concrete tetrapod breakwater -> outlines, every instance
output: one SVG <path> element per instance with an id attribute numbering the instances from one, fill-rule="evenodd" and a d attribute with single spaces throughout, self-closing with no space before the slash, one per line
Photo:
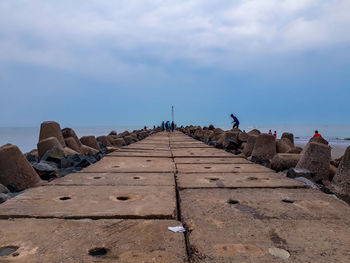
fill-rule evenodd
<path id="1" fill-rule="evenodd" d="M 32 188 L 0 205 L 0 262 L 350 262 L 350 210 L 349 206 L 317 190 L 307 188 L 304 184 L 276 173 L 271 170 L 221 150 L 216 149 L 199 142 L 179 132 L 169 133 L 159 133 L 107 155 L 100 161 L 78 172 L 55 180 L 44 186 Z M 175 233 L 167 229 L 176 226 L 185 226 L 186 233 Z"/>

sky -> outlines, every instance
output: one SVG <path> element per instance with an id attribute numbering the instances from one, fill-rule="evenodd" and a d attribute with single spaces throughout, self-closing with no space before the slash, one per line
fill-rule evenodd
<path id="1" fill-rule="evenodd" d="M 55 120 L 66 126 L 154 125 L 171 118 L 171 105 L 175 106 L 175 119 L 179 125 L 221 125 L 230 124 L 230 113 L 237 115 L 242 125 L 283 124 L 337 124 L 350 125 L 350 0 L 188 0 L 120 0 L 116 1 L 92 0 L 1 0 L 0 8 L 0 127 L 38 126 L 44 120 Z"/>

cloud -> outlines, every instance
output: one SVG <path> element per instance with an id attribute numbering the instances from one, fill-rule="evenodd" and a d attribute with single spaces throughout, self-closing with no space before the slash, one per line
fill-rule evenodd
<path id="1" fill-rule="evenodd" d="M 263 0 L 229 1 L 207 0 L 176 1 L 144 0 L 96 1 L 86 0 L 82 1 L 22 0 L 15 1 L 3 0 L 0 4 L 0 61 L 9 61 L 57 68 L 69 71 L 120 77 L 127 75 L 131 71 L 146 75 L 150 72 L 158 72 L 159 76 L 164 76 L 162 65 L 180 61 L 198 66 L 239 67 L 250 67 L 256 58 L 305 52 L 312 50 L 321 50 L 350 44 L 350 33 L 348 28 L 350 17 L 347 13 L 350 8 L 350 2 L 346 0 Z"/>

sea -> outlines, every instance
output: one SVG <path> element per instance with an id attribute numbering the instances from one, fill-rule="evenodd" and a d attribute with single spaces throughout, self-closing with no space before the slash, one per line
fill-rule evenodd
<path id="1" fill-rule="evenodd" d="M 270 130 L 277 131 L 278 139 L 282 134 L 284 132 L 290 132 L 294 134 L 296 142 L 305 143 L 311 138 L 317 128 L 324 138 L 329 141 L 331 146 L 341 146 L 345 147 L 350 146 L 350 140 L 346 140 L 346 138 L 350 138 L 350 125 L 282 125 L 260 126 L 248 125 L 246 126 L 240 126 L 241 130 L 249 131 L 253 129 L 257 129 L 266 133 Z M 16 145 L 20 148 L 23 153 L 27 152 L 35 148 L 39 137 L 40 127 L 0 127 L 0 146 L 9 143 Z M 95 136 L 108 135 L 113 129 L 119 133 L 126 130 L 131 131 L 144 128 L 142 126 L 118 126 L 114 127 L 72 127 L 80 138 L 82 136 L 93 135 Z M 221 126 L 222 129 L 228 130 L 232 127 L 225 126 Z"/>

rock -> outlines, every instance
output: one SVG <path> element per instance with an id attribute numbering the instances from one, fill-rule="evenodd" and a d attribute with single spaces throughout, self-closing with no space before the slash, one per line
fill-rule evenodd
<path id="1" fill-rule="evenodd" d="M 39 160 L 39 158 L 38 151 L 36 149 L 34 149 L 29 152 L 23 155 L 27 158 L 26 159 L 31 163 L 40 161 Z"/>
<path id="2" fill-rule="evenodd" d="M 299 154 L 301 153 L 303 149 L 300 147 L 295 147 L 291 149 L 286 153 L 290 153 Z"/>
<path id="3" fill-rule="evenodd" d="M 127 136 L 123 137 L 124 140 L 126 145 L 128 145 L 134 142 L 133 141 L 133 140 L 131 136 Z"/>
<path id="4" fill-rule="evenodd" d="M 108 134 L 111 135 L 115 135 L 116 137 L 117 133 L 115 130 L 112 131 Z"/>
<path id="5" fill-rule="evenodd" d="M 309 140 L 309 144 L 311 142 L 323 144 L 328 145 L 328 141 L 326 140 L 322 137 L 313 137 Z"/>
<path id="6" fill-rule="evenodd" d="M 276 141 L 277 153 L 288 153 L 288 152 L 293 150 L 294 149 L 294 145 L 293 144 L 290 140 L 286 138 L 282 138 L 282 139 Z"/>
<path id="7" fill-rule="evenodd" d="M 246 145 L 243 149 L 243 152 L 247 158 L 248 157 L 251 156 L 252 152 L 253 151 L 257 136 L 255 135 L 248 135 L 248 139 Z"/>
<path id="8" fill-rule="evenodd" d="M 9 196 L 3 193 L 0 193 L 0 204 L 3 203 L 8 200 L 9 197 L 7 197 Z"/>
<path id="9" fill-rule="evenodd" d="M 62 131 L 63 137 L 66 138 L 64 139 L 72 137 L 76 142 L 76 143 L 79 147 L 79 149 L 82 145 L 82 144 L 79 139 L 74 130 L 70 128 L 66 128 L 62 129 Z M 75 148 L 73 148 L 68 145 L 67 146 L 69 147 L 73 149 Z"/>
<path id="10" fill-rule="evenodd" d="M 291 133 L 284 132 L 281 137 L 281 139 L 287 138 L 285 139 L 288 139 L 292 144 L 294 148 L 294 135 Z"/>
<path id="11" fill-rule="evenodd" d="M 236 149 L 239 147 L 238 136 L 238 132 L 232 131 L 228 131 L 223 133 L 222 133 L 220 138 L 218 141 L 218 143 L 222 145 L 222 148 L 232 150 Z"/>
<path id="12" fill-rule="evenodd" d="M 299 154 L 291 154 L 283 153 L 279 153 L 275 155 L 271 161 L 271 168 L 278 172 L 279 171 L 283 171 L 290 168 L 294 168 L 297 164 L 300 159 L 301 155 Z"/>
<path id="13" fill-rule="evenodd" d="M 209 142 L 214 135 L 214 131 L 212 130 L 208 130 L 210 129 L 206 130 L 203 134 L 203 142 L 204 140 L 207 144 Z"/>
<path id="14" fill-rule="evenodd" d="M 65 156 L 69 155 L 73 155 L 81 153 L 79 152 L 81 151 L 78 152 L 68 147 L 64 147 L 64 150 Z"/>
<path id="15" fill-rule="evenodd" d="M 17 146 L 9 144 L 0 147 L 0 183 L 7 187 L 11 184 L 15 185 L 18 190 L 22 190 L 35 185 L 40 182 L 40 178 L 31 165 L 24 156 L 21 152 Z"/>
<path id="16" fill-rule="evenodd" d="M 98 151 L 102 151 L 101 150 L 95 137 L 95 136 L 90 135 L 92 136 L 84 136 L 80 138 L 80 140 L 82 144 L 90 147 Z"/>
<path id="17" fill-rule="evenodd" d="M 109 153 L 119 150 L 120 150 L 120 148 L 109 146 L 106 147 L 106 148 L 108 152 Z"/>
<path id="18" fill-rule="evenodd" d="M 38 142 L 37 146 L 39 155 L 39 158 L 42 159 L 42 158 L 47 151 L 55 149 L 53 153 L 57 156 L 61 156 L 62 159 L 64 156 L 64 150 L 62 146 L 56 137 L 49 137 L 47 138 L 42 140 Z"/>
<path id="19" fill-rule="evenodd" d="M 332 181 L 337 171 L 337 167 L 333 166 L 335 165 L 330 164 L 329 173 L 329 181 Z"/>
<path id="20" fill-rule="evenodd" d="M 108 136 L 100 136 L 96 138 L 97 141 L 102 143 L 105 147 L 110 146 L 111 146 L 111 144 L 110 140 Z"/>
<path id="21" fill-rule="evenodd" d="M 310 170 L 316 177 L 316 182 L 319 180 L 329 180 L 329 168 L 331 157 L 331 149 L 328 145 L 317 143 L 312 142 L 307 144 L 299 161 L 296 168 L 302 168 Z"/>
<path id="22" fill-rule="evenodd" d="M 113 146 L 120 148 L 123 146 L 127 145 L 126 144 L 123 138 L 118 138 L 116 139 L 112 139 L 111 142 Z"/>
<path id="23" fill-rule="evenodd" d="M 65 143 L 64 138 L 62 134 L 60 126 L 57 122 L 51 121 L 46 121 L 41 124 L 39 139 L 39 142 L 50 137 L 55 137 L 63 147 L 66 146 Z"/>
<path id="24" fill-rule="evenodd" d="M 244 132 L 240 132 L 238 135 L 238 140 L 242 143 L 243 142 L 247 142 L 249 135 L 248 134 Z"/>
<path id="25" fill-rule="evenodd" d="M 208 130 L 209 130 L 213 131 L 215 128 L 212 124 L 210 126 L 209 124 Z"/>
<path id="26" fill-rule="evenodd" d="M 311 171 L 307 169 L 297 168 L 290 168 L 287 173 L 287 177 L 292 178 L 302 177 L 306 178 L 313 181 L 314 175 Z"/>
<path id="27" fill-rule="evenodd" d="M 273 135 L 265 134 L 261 134 L 257 136 L 256 140 L 252 154 L 252 156 L 256 157 L 262 160 L 269 160 L 273 158 L 276 153 L 276 141 Z"/>
<path id="28" fill-rule="evenodd" d="M 256 136 L 261 134 L 261 132 L 259 130 L 255 129 L 254 129 L 250 131 L 249 130 L 248 135 L 256 135 Z"/>
<path id="29" fill-rule="evenodd" d="M 59 170 L 58 164 L 54 162 L 47 161 L 41 160 L 39 163 L 33 164 L 34 169 L 41 175 L 46 172 L 54 172 Z"/>
<path id="30" fill-rule="evenodd" d="M 304 177 L 295 177 L 294 179 L 297 181 L 301 182 L 308 186 L 308 187 L 316 189 L 317 188 L 318 188 L 316 184 L 310 180 Z"/>
<path id="31" fill-rule="evenodd" d="M 93 156 L 99 153 L 99 151 L 93 148 L 83 144 L 81 148 L 81 153 L 85 155 Z"/>
<path id="32" fill-rule="evenodd" d="M 264 166 L 268 168 L 271 168 L 271 164 L 270 160 L 264 159 L 259 158 L 254 156 L 250 156 L 252 157 L 249 157 L 251 162 L 253 162 L 260 165 Z"/>
<path id="33" fill-rule="evenodd" d="M 339 165 L 343 157 L 342 155 L 342 157 L 332 160 L 331 159 L 331 164 L 336 167 L 339 167 Z"/>
<path id="34" fill-rule="evenodd" d="M 350 145 L 346 150 L 344 155 L 340 163 L 336 173 L 333 179 L 332 184 L 335 186 L 336 190 L 336 194 L 349 203 L 350 199 Z"/>
<path id="35" fill-rule="evenodd" d="M 126 131 L 122 132 L 120 135 L 119 133 L 119 137 L 123 137 L 128 136 L 130 135 L 129 131 Z M 112 135 L 113 135 L 113 134 L 112 133 Z"/>
<path id="36" fill-rule="evenodd" d="M 5 185 L 0 184 L 0 193 L 6 194 L 9 193 L 9 189 L 8 191 L 7 187 L 3 186 Z"/>
<path id="37" fill-rule="evenodd" d="M 75 151 L 79 153 L 80 153 L 81 142 L 79 140 L 79 145 L 73 137 L 69 137 L 65 138 L 65 140 L 66 146 Z"/>

